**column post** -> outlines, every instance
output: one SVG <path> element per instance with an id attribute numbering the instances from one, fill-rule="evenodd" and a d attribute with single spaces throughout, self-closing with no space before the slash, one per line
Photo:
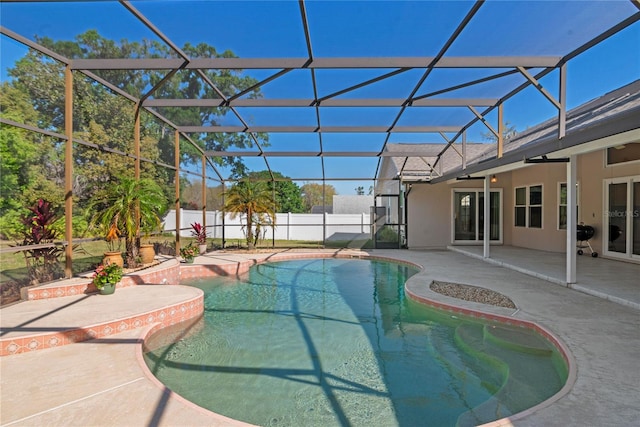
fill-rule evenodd
<path id="1" fill-rule="evenodd" d="M 486 174 L 484 181 L 484 213 L 483 236 L 483 258 L 490 258 L 490 184 L 491 176 Z"/>
<path id="2" fill-rule="evenodd" d="M 577 180 L 576 176 L 577 172 L 576 155 L 569 156 L 566 172 L 567 192 L 567 214 L 566 247 L 566 280 L 567 284 L 576 283 L 576 269 L 577 224 L 576 215 L 577 193 L 576 184 Z"/>
<path id="3" fill-rule="evenodd" d="M 65 278 L 72 278 L 72 260 L 73 246 L 72 242 L 73 236 L 73 223 L 72 219 L 73 215 L 73 74 L 70 65 L 67 65 L 65 69 L 65 133 L 66 137 L 65 154 L 65 238 L 66 242 L 65 253 Z"/>

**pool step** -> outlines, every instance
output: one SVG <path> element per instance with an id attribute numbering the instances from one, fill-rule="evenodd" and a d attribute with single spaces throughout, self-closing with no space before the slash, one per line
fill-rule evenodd
<path id="1" fill-rule="evenodd" d="M 524 366 L 531 357 L 551 357 L 553 353 L 541 338 L 513 328 L 464 324 L 456 328 L 456 343 L 466 352 L 475 358 L 479 358 L 483 363 L 490 363 L 502 373 L 504 381 L 497 387 L 494 396 L 460 416 L 457 423 L 459 427 L 473 426 L 512 415 L 530 407 L 542 400 L 538 389 L 546 384 L 540 384 L 541 379 L 549 377 L 540 375 L 536 370 L 516 369 L 515 366 Z"/>
<path id="2" fill-rule="evenodd" d="M 520 330 L 512 328 L 506 328 L 498 325 L 484 326 L 484 338 L 499 346 L 516 351 L 542 356 L 551 356 L 553 352 L 543 338 L 532 334 L 528 331 Z"/>

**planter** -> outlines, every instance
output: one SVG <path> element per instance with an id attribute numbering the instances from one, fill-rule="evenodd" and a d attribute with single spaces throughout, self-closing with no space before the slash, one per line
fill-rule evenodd
<path id="1" fill-rule="evenodd" d="M 116 284 L 108 283 L 107 283 L 101 288 L 103 289 L 99 289 L 99 293 L 102 295 L 109 295 L 114 293 L 116 288 Z"/>
<path id="2" fill-rule="evenodd" d="M 188 264 L 193 264 L 194 260 L 195 259 L 190 257 L 188 258 L 184 258 L 184 262 Z"/>
<path id="3" fill-rule="evenodd" d="M 102 263 L 105 265 L 110 264 L 115 264 L 121 267 L 125 266 L 124 265 L 123 257 L 121 252 L 106 252 L 105 251 L 104 256 Z"/>
<path id="4" fill-rule="evenodd" d="M 201 255 L 206 253 L 207 249 L 207 244 L 200 244 L 199 247 L 199 252 Z"/>
<path id="5" fill-rule="evenodd" d="M 140 247 L 140 255 L 142 264 L 149 264 L 153 262 L 155 258 L 155 254 L 154 245 L 152 244 L 141 244 Z"/>

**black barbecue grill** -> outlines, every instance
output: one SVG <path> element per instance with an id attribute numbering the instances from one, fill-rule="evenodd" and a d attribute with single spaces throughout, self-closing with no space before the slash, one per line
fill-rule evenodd
<path id="1" fill-rule="evenodd" d="M 578 249 L 577 254 L 580 255 L 584 254 L 583 249 L 588 248 L 590 252 L 592 257 L 597 257 L 598 253 L 594 251 L 589 242 L 589 241 L 595 234 L 595 229 L 591 226 L 580 224 L 577 227 L 577 240 L 578 244 L 577 247 Z"/>

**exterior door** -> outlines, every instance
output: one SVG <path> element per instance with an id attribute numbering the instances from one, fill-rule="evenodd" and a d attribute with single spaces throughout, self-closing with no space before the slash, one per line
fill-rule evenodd
<path id="1" fill-rule="evenodd" d="M 603 236 L 605 240 L 604 247 L 604 253 L 608 256 L 623 259 L 627 258 L 640 259 L 640 176 L 619 178 L 605 181 L 605 208 Z"/>
<path id="2" fill-rule="evenodd" d="M 393 248 L 400 248 L 403 243 L 403 225 L 401 222 L 401 196 L 397 195 L 381 195 L 375 197 L 373 210 L 374 238 L 374 247 L 378 249 Z"/>
<path id="3" fill-rule="evenodd" d="M 453 195 L 453 243 L 480 243 L 484 238 L 484 222 L 485 218 L 484 209 L 484 192 L 475 189 L 465 190 L 461 190 L 455 189 Z M 490 225 L 490 240 L 498 243 L 502 243 L 502 217 L 501 190 L 490 191 L 490 213 L 489 217 Z"/>

